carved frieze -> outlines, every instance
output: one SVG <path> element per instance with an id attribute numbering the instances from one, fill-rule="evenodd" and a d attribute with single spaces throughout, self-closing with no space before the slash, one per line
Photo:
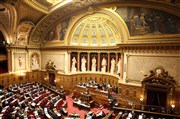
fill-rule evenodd
<path id="1" fill-rule="evenodd" d="M 17 31 L 17 35 L 15 43 L 17 45 L 25 45 L 23 46 L 27 45 L 28 41 L 29 34 L 31 30 L 34 25 L 32 22 L 29 21 L 25 21 L 23 22 L 18 25 Z"/>
<path id="2" fill-rule="evenodd" d="M 180 44 L 178 43 L 146 43 L 142 44 L 139 40 L 140 43 L 132 44 L 118 44 L 119 48 L 123 51 L 125 52 L 144 53 L 172 53 L 170 52 L 174 53 L 178 53 L 180 50 Z"/>
<path id="3" fill-rule="evenodd" d="M 147 85 L 145 84 L 152 85 L 160 85 L 169 87 L 173 87 L 175 88 L 176 83 L 174 79 L 174 77 L 170 76 L 168 73 L 168 71 L 164 71 L 166 70 L 161 66 L 156 67 L 154 70 L 152 70 L 149 71 L 150 73 L 146 75 L 145 74 L 146 78 L 143 79 L 142 84 L 145 85 L 143 84 Z"/>

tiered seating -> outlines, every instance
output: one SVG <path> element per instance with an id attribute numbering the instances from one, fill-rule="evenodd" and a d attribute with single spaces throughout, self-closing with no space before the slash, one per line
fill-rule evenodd
<path id="1" fill-rule="evenodd" d="M 22 84 L 18 85 L 10 86 L 7 91 L 5 89 L 0 95 L 0 99 L 2 104 L 2 108 L 3 108 L 0 114 L 0 119 L 3 118 L 1 119 L 17 118 L 19 114 L 19 118 L 29 119 L 30 118 L 43 119 L 50 118 L 60 118 L 63 116 L 62 115 L 59 110 L 63 109 L 62 108 L 62 107 L 66 107 L 67 104 L 60 96 L 53 92 L 48 90 L 45 90 L 41 85 L 33 83 L 29 83 L 25 84 Z M 46 107 L 52 107 L 50 108 L 54 110 L 49 110 L 51 109 Z M 45 118 L 44 113 L 46 116 Z"/>
<path id="2" fill-rule="evenodd" d="M 7 118 L 10 111 L 11 107 L 7 106 L 4 108 L 3 109 L 1 113 L 2 115 L 2 119 L 6 119 L 6 116 Z"/>
<path id="3" fill-rule="evenodd" d="M 66 106 L 68 104 L 64 101 L 62 100 L 64 99 L 59 99 L 54 105 L 54 107 L 58 108 L 56 109 L 61 109 L 61 108 Z"/>
<path id="4" fill-rule="evenodd" d="M 41 108 L 44 108 L 49 99 L 47 96 L 46 98 L 45 98 L 36 105 L 43 107 Z"/>

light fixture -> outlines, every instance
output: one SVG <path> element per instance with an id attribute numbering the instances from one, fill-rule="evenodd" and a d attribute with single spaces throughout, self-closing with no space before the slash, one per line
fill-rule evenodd
<path id="1" fill-rule="evenodd" d="M 170 105 L 172 106 L 170 107 L 175 108 L 175 105 L 173 104 Z"/>
<path id="2" fill-rule="evenodd" d="M 143 101 L 143 98 L 141 96 L 140 101 Z"/>
<path id="3" fill-rule="evenodd" d="M 45 76 L 44 78 L 45 82 L 47 79 Z"/>

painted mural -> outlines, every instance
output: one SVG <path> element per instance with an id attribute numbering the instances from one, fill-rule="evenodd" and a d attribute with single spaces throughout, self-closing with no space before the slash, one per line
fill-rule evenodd
<path id="1" fill-rule="evenodd" d="M 59 23 L 51 30 L 50 31 L 47 36 L 46 39 L 46 41 L 59 40 L 64 40 L 64 37 L 69 24 L 70 18 L 67 19 Z"/>
<path id="2" fill-rule="evenodd" d="M 116 13 L 117 13 L 122 17 L 126 24 L 129 30 L 130 35 L 133 36 L 143 35 L 144 36 L 149 35 L 153 35 L 170 34 L 176 34 L 180 33 L 180 23 L 177 21 L 180 21 L 180 18 L 176 16 L 166 12 L 154 9 L 138 7 L 120 7 L 116 9 Z"/>

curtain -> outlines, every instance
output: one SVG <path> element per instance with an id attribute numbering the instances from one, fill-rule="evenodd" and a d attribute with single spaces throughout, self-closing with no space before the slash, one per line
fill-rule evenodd
<path id="1" fill-rule="evenodd" d="M 147 91 L 147 103 L 145 104 L 149 105 L 153 105 L 154 99 L 155 99 L 155 95 L 153 91 Z"/>
<path id="2" fill-rule="evenodd" d="M 166 106 L 166 102 L 167 94 L 166 92 L 162 93 L 158 92 L 160 93 L 157 93 L 158 103 L 159 106 L 161 106 L 165 107 Z"/>
<path id="3" fill-rule="evenodd" d="M 165 92 L 154 91 L 148 90 L 147 93 L 147 105 L 162 106 L 166 106 L 166 103 L 167 93 Z"/>

